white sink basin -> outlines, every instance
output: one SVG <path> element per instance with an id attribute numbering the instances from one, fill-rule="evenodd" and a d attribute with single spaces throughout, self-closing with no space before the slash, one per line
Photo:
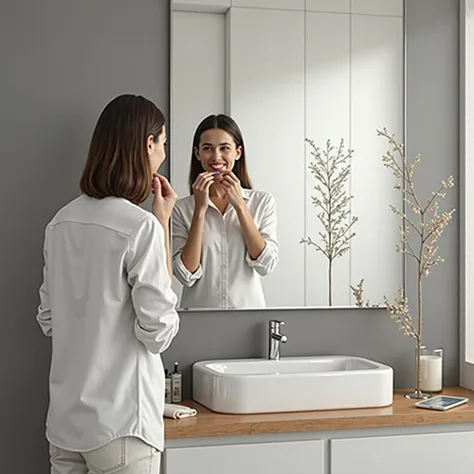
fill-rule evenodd
<path id="1" fill-rule="evenodd" d="M 393 401 L 393 371 L 391 367 L 364 358 L 345 356 L 318 356 L 314 357 L 303 357 L 283 358 L 278 361 L 262 359 L 245 359 L 205 361 L 195 363 L 193 367 L 193 396 L 194 400 L 215 412 L 237 414 L 343 409 L 357 408 L 380 407 L 391 405 Z"/>

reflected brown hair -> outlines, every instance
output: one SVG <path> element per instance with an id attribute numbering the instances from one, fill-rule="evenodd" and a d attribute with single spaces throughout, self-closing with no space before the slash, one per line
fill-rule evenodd
<path id="1" fill-rule="evenodd" d="M 229 134 L 233 139 L 237 148 L 241 146 L 241 156 L 235 163 L 233 171 L 240 181 L 242 189 L 252 189 L 252 187 L 247 168 L 246 159 L 245 147 L 242 133 L 236 122 L 230 117 L 224 114 L 217 115 L 209 115 L 199 124 L 194 134 L 191 155 L 191 161 L 189 177 L 189 185 L 190 193 L 193 194 L 192 186 L 198 175 L 204 171 L 200 161 L 196 158 L 195 149 L 199 149 L 201 135 L 208 130 L 213 129 L 218 129 L 223 130 Z"/>
<path id="2" fill-rule="evenodd" d="M 137 205 L 145 201 L 151 191 L 153 177 L 147 150 L 147 140 L 150 134 L 157 143 L 166 121 L 163 112 L 152 102 L 142 96 L 127 94 L 114 98 L 103 110 L 96 124 L 91 140 L 87 159 L 80 182 L 80 188 L 83 193 L 94 198 L 100 199 L 110 196 L 125 198 Z"/>

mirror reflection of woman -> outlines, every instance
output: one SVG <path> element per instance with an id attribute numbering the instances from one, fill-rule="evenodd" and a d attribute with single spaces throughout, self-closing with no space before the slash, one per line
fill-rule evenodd
<path id="1" fill-rule="evenodd" d="M 175 276 L 184 287 L 180 306 L 184 308 L 257 308 L 266 307 L 261 278 L 274 270 L 278 261 L 277 220 L 274 197 L 266 192 L 253 190 L 248 176 L 244 141 L 239 127 L 231 117 L 222 114 L 208 116 L 198 126 L 194 136 L 189 181 L 191 195 L 177 201 L 172 217 L 173 268 Z"/>

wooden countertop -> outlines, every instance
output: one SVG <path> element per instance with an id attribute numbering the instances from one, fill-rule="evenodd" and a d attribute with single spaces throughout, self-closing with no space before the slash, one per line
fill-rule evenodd
<path id="1" fill-rule="evenodd" d="M 449 424 L 468 422 L 474 422 L 474 392 L 458 387 L 451 387 L 444 390 L 442 395 L 464 396 L 470 399 L 468 403 L 445 412 L 421 409 L 413 407 L 415 400 L 404 399 L 405 390 L 395 391 L 393 405 L 388 407 L 363 409 L 282 413 L 247 415 L 228 415 L 215 413 L 193 401 L 185 401 L 181 404 L 196 408 L 199 414 L 195 417 L 181 420 L 165 419 L 165 439 L 171 439 L 259 434 L 268 434 L 313 431 L 358 429 L 371 428 Z"/>

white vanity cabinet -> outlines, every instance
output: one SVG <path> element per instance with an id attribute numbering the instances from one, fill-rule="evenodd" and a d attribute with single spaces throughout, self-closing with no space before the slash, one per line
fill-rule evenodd
<path id="1" fill-rule="evenodd" d="M 351 438 L 330 440 L 330 474 L 414 474 L 427 473 L 431 474 L 468 473 L 474 472 L 474 431 L 468 432 L 446 433 L 437 433 L 416 435 Z"/>
<path id="2" fill-rule="evenodd" d="M 323 440 L 311 440 L 309 441 L 295 441 L 254 444 L 241 444 L 218 446 L 209 446 L 174 448 L 166 449 L 163 464 L 163 474 L 262 474 L 266 473 L 277 474 L 324 474 Z"/>
<path id="3" fill-rule="evenodd" d="M 474 422 L 445 425 L 390 427 L 384 428 L 284 433 L 263 435 L 248 435 L 225 437 L 170 440 L 164 454 L 161 474 L 351 474 L 474 474 Z"/>

